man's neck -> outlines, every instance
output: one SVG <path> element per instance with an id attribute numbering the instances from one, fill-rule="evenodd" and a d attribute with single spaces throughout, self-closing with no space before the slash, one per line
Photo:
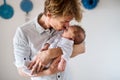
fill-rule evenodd
<path id="1" fill-rule="evenodd" d="M 44 14 L 40 14 L 39 18 L 38 16 L 38 20 L 39 26 L 40 24 L 42 28 L 43 27 L 45 29 L 46 29 L 50 28 L 47 23 L 46 16 Z"/>

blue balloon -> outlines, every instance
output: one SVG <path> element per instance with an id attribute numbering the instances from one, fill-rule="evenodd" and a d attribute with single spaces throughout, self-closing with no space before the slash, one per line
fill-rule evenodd
<path id="1" fill-rule="evenodd" d="M 85 8 L 90 10 L 91 9 L 95 8 L 97 5 L 99 1 L 100 0 L 83 0 L 81 1 L 83 5 Z"/>
<path id="2" fill-rule="evenodd" d="M 0 6 L 0 16 L 5 19 L 9 19 L 14 15 L 14 11 L 12 7 L 9 5 L 7 4 L 3 4 L 5 5 Z"/>
<path id="3" fill-rule="evenodd" d="M 23 11 L 28 13 L 29 12 L 32 10 L 33 6 L 32 2 L 29 0 L 23 0 L 20 5 L 20 6 Z"/>

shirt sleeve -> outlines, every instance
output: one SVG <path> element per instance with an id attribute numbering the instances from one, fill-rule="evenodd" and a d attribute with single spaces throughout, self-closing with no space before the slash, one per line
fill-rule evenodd
<path id="1" fill-rule="evenodd" d="M 58 42 L 57 46 L 61 48 L 63 52 L 62 58 L 63 57 L 67 62 L 72 54 L 74 41 L 73 43 L 73 41 L 66 38 L 63 38 L 63 36 L 59 42 Z"/>
<path id="2" fill-rule="evenodd" d="M 29 47 L 27 39 L 24 34 L 20 27 L 16 30 L 16 31 L 15 35 L 13 39 L 13 43 L 14 53 L 15 61 L 15 65 L 18 67 L 23 67 L 25 65 L 25 61 L 28 60 L 29 60 L 30 52 L 30 47 Z"/>

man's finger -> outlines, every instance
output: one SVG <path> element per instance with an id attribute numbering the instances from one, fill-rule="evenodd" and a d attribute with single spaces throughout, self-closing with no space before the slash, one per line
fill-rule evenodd
<path id="1" fill-rule="evenodd" d="M 37 69 L 39 62 L 38 60 L 33 66 L 31 72 L 32 75 L 37 72 Z"/>
<path id="2" fill-rule="evenodd" d="M 30 64 L 28 66 L 28 68 L 30 71 L 35 63 L 35 61 L 34 61 L 30 62 Z"/>
<path id="3" fill-rule="evenodd" d="M 59 62 L 61 58 L 61 56 L 53 60 L 52 65 L 51 63 L 51 68 L 56 68 L 57 67 Z"/>
<path id="4" fill-rule="evenodd" d="M 41 65 L 42 67 L 41 63 L 42 62 L 40 62 L 37 68 L 37 72 L 38 74 L 41 70 Z"/>

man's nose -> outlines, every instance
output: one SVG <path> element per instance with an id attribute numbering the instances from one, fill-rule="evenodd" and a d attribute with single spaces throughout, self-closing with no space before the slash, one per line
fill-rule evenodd
<path id="1" fill-rule="evenodd" d="M 69 22 L 66 22 L 65 25 L 67 27 L 69 27 Z"/>

